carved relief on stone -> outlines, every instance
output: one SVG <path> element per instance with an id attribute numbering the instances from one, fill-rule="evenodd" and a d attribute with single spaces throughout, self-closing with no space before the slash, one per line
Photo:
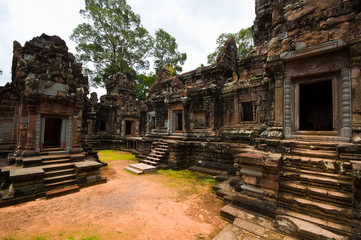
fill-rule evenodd
<path id="1" fill-rule="evenodd" d="M 347 51 L 336 51 L 338 52 L 328 53 L 323 55 L 306 58 L 301 59 L 290 62 L 285 62 L 285 72 L 286 76 L 291 78 L 300 76 L 311 75 L 336 71 L 349 66 L 349 59 Z"/>

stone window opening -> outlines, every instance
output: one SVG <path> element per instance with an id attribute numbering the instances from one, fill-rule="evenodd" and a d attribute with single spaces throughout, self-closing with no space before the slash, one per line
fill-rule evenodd
<path id="1" fill-rule="evenodd" d="M 333 124 L 333 99 L 332 80 L 328 80 L 324 81 L 315 82 L 307 83 L 299 83 L 299 131 L 331 131 L 334 129 Z"/>
<path id="2" fill-rule="evenodd" d="M 241 105 L 242 106 L 241 111 L 241 121 L 246 122 L 250 122 L 254 121 L 254 106 L 253 102 L 242 102 Z"/>

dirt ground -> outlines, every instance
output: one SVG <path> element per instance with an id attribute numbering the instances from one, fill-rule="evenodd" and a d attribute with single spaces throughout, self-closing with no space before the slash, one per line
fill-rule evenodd
<path id="1" fill-rule="evenodd" d="M 111 161 L 109 166 L 102 169 L 102 175 L 108 179 L 108 183 L 85 188 L 80 190 L 80 192 L 48 200 L 44 199 L 4 208 L 0 208 L 0 239 L 32 239 L 36 240 L 61 239 L 103 240 L 130 239 L 187 239 L 211 239 L 228 224 L 218 215 L 223 204 L 211 192 L 209 185 L 196 187 L 192 184 L 183 184 L 160 173 L 152 173 L 138 176 L 122 170 L 130 161 Z"/>

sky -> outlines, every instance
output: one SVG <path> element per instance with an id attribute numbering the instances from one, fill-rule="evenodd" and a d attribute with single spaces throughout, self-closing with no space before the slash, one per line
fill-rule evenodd
<path id="1" fill-rule="evenodd" d="M 207 55 L 213 52 L 216 47 L 216 39 L 222 33 L 235 33 L 241 29 L 252 26 L 255 16 L 255 0 L 139 0 L 128 0 L 127 2 L 135 13 L 140 15 L 142 25 L 153 35 L 157 29 L 162 28 L 176 39 L 179 51 L 187 53 L 187 59 L 183 67 L 183 72 L 194 70 L 202 64 L 207 65 Z M 76 26 L 86 21 L 79 14 L 80 9 L 84 9 L 84 0 L 0 0 L 0 70 L 4 71 L 0 77 L 0 87 L 11 81 L 11 71 L 13 40 L 17 41 L 23 46 L 25 42 L 44 33 L 48 35 L 56 35 L 65 40 L 70 52 L 76 55 L 75 44 L 69 37 Z M 97 89 L 91 88 L 90 91 L 97 91 L 99 96 L 106 93 L 105 89 Z"/>

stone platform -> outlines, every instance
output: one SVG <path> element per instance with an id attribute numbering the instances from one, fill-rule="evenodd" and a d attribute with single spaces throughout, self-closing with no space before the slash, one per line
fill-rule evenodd
<path id="1" fill-rule="evenodd" d="M 0 182 L 1 186 L 0 193 L 0 207 L 7 206 L 33 200 L 37 198 L 45 197 L 50 198 L 78 191 L 80 187 L 85 187 L 106 182 L 106 178 L 102 178 L 99 170 L 102 166 L 102 163 L 94 161 L 92 158 L 86 158 L 85 154 L 61 154 L 52 152 L 52 154 L 48 154 L 44 153 L 40 156 L 24 158 L 16 158 L 11 161 L 12 165 L 0 168 Z"/>
<path id="2" fill-rule="evenodd" d="M 124 169 L 139 175 L 140 174 L 150 172 L 156 171 L 158 169 L 154 166 L 142 163 L 138 163 L 136 164 L 131 164 L 127 167 Z"/>
<path id="3" fill-rule="evenodd" d="M 226 220 L 233 222 L 227 226 L 213 239 L 216 240 L 275 240 L 295 240 L 299 239 L 279 231 L 273 226 L 273 219 L 263 216 L 259 214 L 234 207 L 231 203 L 222 208 L 221 215 L 226 218 Z"/>

